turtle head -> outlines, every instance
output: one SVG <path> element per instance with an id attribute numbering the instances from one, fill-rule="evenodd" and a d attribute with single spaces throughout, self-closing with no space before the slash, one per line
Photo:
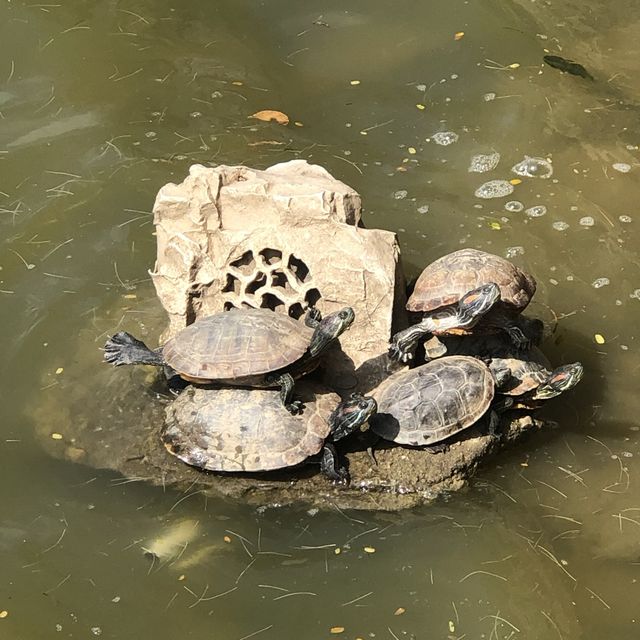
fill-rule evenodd
<path id="1" fill-rule="evenodd" d="M 539 400 L 544 400 L 552 398 L 574 387 L 582 378 L 584 371 L 583 365 L 579 362 L 560 366 L 553 371 L 545 382 L 539 386 L 532 399 Z"/>
<path id="2" fill-rule="evenodd" d="M 330 314 L 321 320 L 316 327 L 310 342 L 309 348 L 309 352 L 312 357 L 318 356 L 330 343 L 341 335 L 344 331 L 350 327 L 354 320 L 355 316 L 354 310 L 350 307 L 346 307 L 336 312 Z"/>
<path id="3" fill-rule="evenodd" d="M 364 396 L 358 393 L 353 393 L 348 399 L 340 402 L 331 414 L 328 420 L 331 429 L 330 438 L 335 442 L 351 434 L 370 419 L 377 410 L 377 401 L 372 397 L 368 396 Z"/>
<path id="4" fill-rule="evenodd" d="M 465 294 L 460 300 L 458 304 L 458 313 L 461 327 L 471 327 L 497 303 L 500 299 L 500 287 L 495 283 L 487 283 Z"/>

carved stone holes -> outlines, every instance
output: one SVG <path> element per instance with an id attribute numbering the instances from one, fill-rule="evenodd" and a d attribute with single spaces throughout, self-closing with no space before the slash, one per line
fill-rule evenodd
<path id="1" fill-rule="evenodd" d="M 231 262 L 226 268 L 226 282 L 222 290 L 225 310 L 244 307 L 261 308 L 284 311 L 294 318 L 299 319 L 308 308 L 315 305 L 321 296 L 320 291 L 313 285 L 308 266 L 300 259 L 292 254 L 284 254 L 279 249 L 265 248 L 257 252 L 248 250 L 239 258 Z"/>

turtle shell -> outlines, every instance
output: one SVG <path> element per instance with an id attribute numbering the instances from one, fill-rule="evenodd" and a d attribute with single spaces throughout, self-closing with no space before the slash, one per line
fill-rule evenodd
<path id="1" fill-rule="evenodd" d="M 260 376 L 289 366 L 301 358 L 307 351 L 314 329 L 286 315 L 266 309 L 247 309 L 228 311 L 200 319 L 182 330 L 165 344 L 162 351 L 165 362 L 183 377 L 196 381 L 209 380 L 215 381 L 230 380 Z"/>
<path id="2" fill-rule="evenodd" d="M 524 272 L 504 258 L 472 248 L 466 248 L 443 256 L 426 267 L 416 282 L 414 291 L 407 303 L 407 310 L 417 312 L 430 312 L 442 307 L 457 303 L 463 295 L 480 286 L 493 282 L 500 286 L 501 304 L 513 311 L 520 312 L 528 305 L 536 290 L 536 281 L 532 276 Z"/>
<path id="3" fill-rule="evenodd" d="M 495 393 L 493 378 L 487 366 L 477 359 L 469 356 L 446 356 L 416 368 L 400 371 L 389 377 L 373 395 L 378 403 L 378 413 L 371 418 L 370 427 L 377 434 L 385 439 L 413 446 L 429 445 L 442 441 L 474 424 L 487 412 Z"/>
<path id="4" fill-rule="evenodd" d="M 188 464 L 205 470 L 232 472 L 251 472 L 272 470 L 292 466 L 319 452 L 330 430 L 327 419 L 340 400 L 337 395 L 318 385 L 302 383 L 297 386 L 297 394 L 304 400 L 305 408 L 303 415 L 292 415 L 283 408 L 278 391 L 271 390 L 232 388 L 208 389 L 190 387 L 166 407 L 166 421 L 161 433 L 164 444 L 169 452 Z"/>

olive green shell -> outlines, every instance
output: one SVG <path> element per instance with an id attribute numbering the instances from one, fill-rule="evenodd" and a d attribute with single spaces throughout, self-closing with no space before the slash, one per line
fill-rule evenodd
<path id="1" fill-rule="evenodd" d="M 414 291 L 407 303 L 407 310 L 417 312 L 430 312 L 442 307 L 457 303 L 463 295 L 480 286 L 494 281 L 501 289 L 501 304 L 512 311 L 521 312 L 528 304 L 536 291 L 536 281 L 532 276 L 522 271 L 504 258 L 475 249 L 467 248 L 443 256 L 425 268 L 416 282 Z"/>
<path id="2" fill-rule="evenodd" d="M 265 471 L 292 466 L 319 452 L 330 430 L 327 420 L 340 400 L 337 395 L 319 386 L 303 382 L 296 386 L 297 394 L 305 403 L 303 415 L 292 415 L 283 407 L 278 391 L 272 390 L 233 388 L 209 389 L 189 387 L 166 408 L 166 422 L 160 434 L 167 450 L 187 464 L 210 471 L 243 472 Z"/>
<path id="3" fill-rule="evenodd" d="M 259 384 L 261 376 L 287 367 L 299 360 L 307 351 L 314 330 L 303 323 L 283 314 L 266 309 L 237 309 L 203 318 L 185 328 L 163 346 L 162 353 L 165 362 L 183 377 L 197 381 L 233 381 Z"/>
<path id="4" fill-rule="evenodd" d="M 474 424 L 486 413 L 494 397 L 494 382 L 488 367 L 476 358 L 465 356 L 446 356 L 416 368 L 397 372 L 388 378 L 373 395 L 378 403 L 378 413 L 370 419 L 370 428 L 382 438 L 402 444 L 417 446 L 433 444 L 444 440 Z"/>

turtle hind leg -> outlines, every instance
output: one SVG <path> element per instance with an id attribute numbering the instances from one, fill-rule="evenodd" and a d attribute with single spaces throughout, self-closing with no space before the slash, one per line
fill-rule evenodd
<path id="1" fill-rule="evenodd" d="M 289 372 L 266 379 L 268 383 L 280 387 L 280 396 L 282 403 L 287 410 L 293 415 L 301 413 L 303 409 L 303 403 L 299 400 L 293 400 L 293 396 L 295 381 Z"/>
<path id="2" fill-rule="evenodd" d="M 345 464 L 340 459 L 337 451 L 334 445 L 330 443 L 325 443 L 321 456 L 320 468 L 323 474 L 336 484 L 349 484 L 350 478 L 348 470 Z"/>
<path id="3" fill-rule="evenodd" d="M 126 332 L 118 332 L 105 342 L 104 351 L 104 360 L 116 366 L 139 364 L 143 364 L 161 366 L 164 364 L 161 352 L 150 350 L 143 342 Z"/>

